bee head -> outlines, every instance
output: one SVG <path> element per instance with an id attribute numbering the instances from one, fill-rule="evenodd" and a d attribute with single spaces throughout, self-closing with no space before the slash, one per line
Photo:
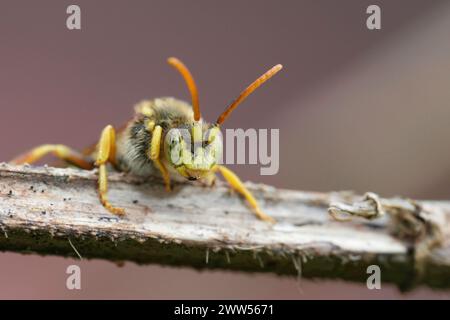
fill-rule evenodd
<path id="1" fill-rule="evenodd" d="M 177 170 L 180 174 L 190 180 L 196 180 L 205 176 L 218 164 L 221 157 L 223 145 L 221 132 L 218 126 L 203 125 L 201 122 L 195 122 L 184 128 L 171 128 L 164 139 L 164 150 L 166 158 L 171 166 Z"/>
<path id="2" fill-rule="evenodd" d="M 193 123 L 186 128 L 180 129 L 173 129 L 166 135 L 165 144 L 165 150 L 168 161 L 180 174 L 189 179 L 195 180 L 204 176 L 218 163 L 217 161 L 221 156 L 223 146 L 221 133 L 219 127 L 228 117 L 232 111 L 256 89 L 282 69 L 282 65 L 279 64 L 274 66 L 253 82 L 232 102 L 218 118 L 213 126 L 206 126 L 201 123 L 201 117 L 199 105 L 198 91 L 193 78 L 190 72 L 182 62 L 176 58 L 172 57 L 168 59 L 168 63 L 180 72 L 186 83 L 191 95 L 194 118 Z"/>

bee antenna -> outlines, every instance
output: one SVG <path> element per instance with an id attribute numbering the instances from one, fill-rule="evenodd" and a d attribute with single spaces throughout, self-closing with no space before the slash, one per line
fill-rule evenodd
<path id="1" fill-rule="evenodd" d="M 174 57 L 170 57 L 167 61 L 169 65 L 173 66 L 180 73 L 184 79 L 191 95 L 192 103 L 194 114 L 194 120 L 199 121 L 201 117 L 199 104 L 198 91 L 194 80 L 191 73 L 185 65 L 178 59 Z"/>
<path id="2" fill-rule="evenodd" d="M 277 64 L 269 70 L 262 75 L 252 83 L 243 91 L 240 94 L 225 110 L 217 119 L 216 124 L 220 125 L 226 120 L 231 112 L 244 100 L 261 85 L 272 77 L 284 67 L 280 64 Z"/>

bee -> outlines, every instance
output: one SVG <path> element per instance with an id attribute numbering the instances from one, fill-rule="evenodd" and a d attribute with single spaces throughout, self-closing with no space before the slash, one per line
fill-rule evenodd
<path id="1" fill-rule="evenodd" d="M 14 164 L 34 163 L 48 154 L 52 154 L 67 163 L 86 170 L 98 169 L 98 193 L 100 201 L 105 208 L 112 213 L 120 216 L 126 213 L 124 209 L 112 205 L 108 198 L 108 167 L 112 166 L 115 170 L 142 177 L 158 175 L 162 177 L 167 191 L 171 191 L 171 178 L 178 179 L 199 180 L 209 185 L 213 184 L 217 173 L 221 174 L 231 187 L 245 198 L 253 211 L 260 220 L 274 223 L 274 219 L 262 211 L 255 198 L 234 172 L 219 163 L 217 155 L 221 153 L 223 148 L 220 127 L 236 107 L 261 85 L 282 69 L 280 64 L 273 67 L 249 85 L 224 111 L 213 124 L 204 123 L 200 112 L 198 91 L 194 80 L 189 70 L 179 59 L 172 57 L 166 61 L 179 72 L 184 79 L 191 96 L 192 104 L 170 97 L 165 97 L 141 101 L 135 107 L 135 116 L 120 129 L 116 131 L 112 125 L 106 126 L 101 133 L 99 141 L 89 152 L 82 153 L 60 144 L 45 144 L 37 147 L 11 161 Z M 187 136 L 171 129 L 181 129 L 191 134 Z"/>

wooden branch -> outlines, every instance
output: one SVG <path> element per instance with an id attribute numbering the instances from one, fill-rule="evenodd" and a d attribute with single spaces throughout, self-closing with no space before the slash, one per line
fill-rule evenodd
<path id="1" fill-rule="evenodd" d="M 360 281 L 367 280 L 367 265 L 376 264 L 382 268 L 382 282 L 393 282 L 405 289 L 420 283 L 442 288 L 450 287 L 450 202 L 420 202 L 421 213 L 435 223 L 443 240 L 423 258 L 424 272 L 417 273 L 417 238 L 405 239 L 392 235 L 392 220 L 388 217 L 370 221 L 358 219 L 343 223 L 331 219 L 327 211 L 330 203 L 351 203 L 363 198 L 349 193 L 318 193 L 282 190 L 264 185 L 247 184 L 261 202 L 264 210 L 279 222 L 273 226 L 256 219 L 240 197 L 230 194 L 229 189 L 221 183 L 212 189 L 196 184 L 176 184 L 172 193 L 166 193 L 159 180 L 144 181 L 119 173 L 111 174 L 109 196 L 114 205 L 126 208 L 127 214 L 122 218 L 111 215 L 100 205 L 96 190 L 96 171 L 8 165 L 0 163 L 0 227 L 5 235 L 0 238 L 0 250 L 68 256 L 77 256 L 76 250 L 84 258 L 100 258 L 116 261 L 133 261 L 140 264 L 151 263 L 178 266 L 190 266 L 198 269 L 213 268 L 257 272 L 262 272 L 318 278 L 337 278 Z M 391 201 L 406 201 L 399 199 L 382 199 L 384 203 Z"/>

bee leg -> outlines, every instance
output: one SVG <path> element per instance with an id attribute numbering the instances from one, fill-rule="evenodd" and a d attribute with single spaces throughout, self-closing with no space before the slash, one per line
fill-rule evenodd
<path id="1" fill-rule="evenodd" d="M 152 131 L 152 136 L 150 148 L 149 153 L 150 158 L 161 173 L 165 184 L 166 191 L 171 191 L 170 177 L 169 173 L 167 169 L 160 159 L 160 152 L 162 136 L 162 127 L 158 125 L 155 125 Z"/>
<path id="2" fill-rule="evenodd" d="M 45 144 L 34 148 L 28 152 L 10 161 L 10 163 L 15 164 L 22 164 L 26 163 L 31 164 L 36 162 L 48 154 L 52 154 L 68 163 L 76 166 L 83 169 L 90 170 L 93 168 L 93 163 L 81 154 L 78 152 L 64 145 L 58 144 Z"/>
<path id="3" fill-rule="evenodd" d="M 124 215 L 124 209 L 115 207 L 109 202 L 107 194 L 108 186 L 107 173 L 107 169 L 106 167 L 107 163 L 115 164 L 116 159 L 115 158 L 116 149 L 115 142 L 115 132 L 114 128 L 110 125 L 109 125 L 103 129 L 100 140 L 98 145 L 98 149 L 97 158 L 95 164 L 99 169 L 98 187 L 99 197 L 101 202 L 104 207 L 112 213 L 118 215 Z"/>
<path id="4" fill-rule="evenodd" d="M 236 174 L 229 169 L 223 166 L 217 165 L 215 170 L 218 170 L 229 184 L 235 190 L 239 193 L 246 199 L 256 215 L 260 219 L 272 223 L 277 222 L 273 218 L 262 212 L 256 200 L 249 190 L 245 186 Z"/>

